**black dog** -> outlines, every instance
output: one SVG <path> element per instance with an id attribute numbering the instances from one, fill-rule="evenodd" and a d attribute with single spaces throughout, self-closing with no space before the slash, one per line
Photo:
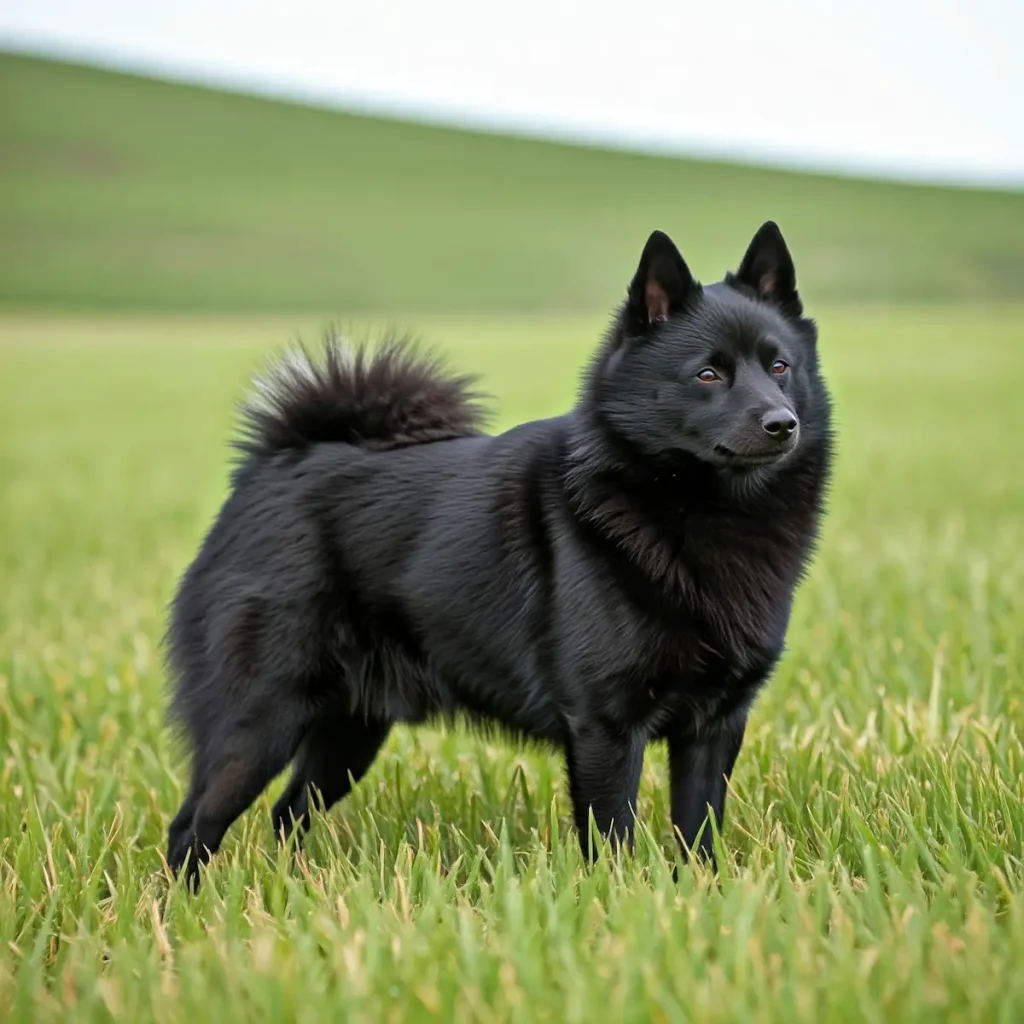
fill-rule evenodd
<path id="1" fill-rule="evenodd" d="M 817 536 L 831 459 L 830 402 L 818 366 L 816 328 L 803 315 L 790 254 L 772 222 L 759 229 L 736 273 L 707 288 L 696 282 L 668 236 L 652 233 L 624 302 L 569 414 L 484 435 L 472 379 L 450 375 L 436 360 L 401 342 L 352 351 L 329 341 L 322 365 L 302 353 L 278 366 L 249 407 L 233 489 L 176 595 L 168 639 L 176 712 L 194 751 L 192 788 L 169 830 L 168 864 L 196 879 L 199 864 L 218 848 L 228 827 L 293 758 L 293 777 L 272 813 L 278 831 L 306 824 L 315 794 L 329 808 L 368 770 L 392 725 L 464 713 L 565 749 L 575 821 L 586 850 L 591 809 L 599 832 L 629 841 L 645 744 L 661 737 L 669 741 L 672 819 L 687 849 L 693 847 L 710 809 L 719 820 L 751 704 L 781 655 L 793 597 Z M 703 829 L 698 852 L 711 857 L 710 829 Z"/>

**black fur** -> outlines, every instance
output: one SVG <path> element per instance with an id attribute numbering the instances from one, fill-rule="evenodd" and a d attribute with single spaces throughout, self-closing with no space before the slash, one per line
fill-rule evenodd
<path id="1" fill-rule="evenodd" d="M 191 789 L 170 829 L 168 863 L 196 880 L 199 863 L 219 847 L 225 831 L 290 760 L 293 778 L 273 811 L 278 830 L 307 823 L 313 793 L 330 807 L 366 772 L 393 724 L 462 713 L 559 746 L 566 753 L 575 820 L 586 850 L 589 811 L 601 832 L 628 841 L 645 745 L 660 737 L 669 741 L 672 817 L 686 848 L 692 848 L 710 810 L 721 823 L 727 781 L 742 743 L 748 709 L 782 653 L 792 597 L 810 556 L 822 513 L 831 453 L 830 404 L 818 366 L 816 329 L 802 314 L 792 262 L 778 229 L 770 222 L 759 231 L 736 273 L 706 289 L 695 281 L 667 235 L 652 234 L 623 304 L 570 412 L 491 436 L 483 435 L 470 379 L 448 375 L 436 361 L 399 342 L 353 354 L 331 341 L 321 366 L 303 352 L 263 384 L 264 405 L 250 407 L 233 489 L 176 594 L 168 639 L 176 711 L 194 756 Z M 698 852 L 711 857 L 710 831 L 704 828 Z"/>

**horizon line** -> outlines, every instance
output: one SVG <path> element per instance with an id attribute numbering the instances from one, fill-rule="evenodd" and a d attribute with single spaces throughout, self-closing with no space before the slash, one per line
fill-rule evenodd
<path id="1" fill-rule="evenodd" d="M 772 171 L 916 187 L 1015 193 L 1024 192 L 1024 173 L 953 171 L 946 168 L 909 167 L 880 160 L 841 159 L 793 153 L 779 147 L 667 142 L 645 134 L 547 124 L 525 117 L 479 114 L 447 105 L 388 100 L 336 89 L 296 86 L 251 75 L 205 69 L 186 61 L 138 59 L 100 47 L 42 42 L 0 33 L 0 53 L 120 74 L 173 85 L 182 85 L 336 113 L 464 132 L 651 157 L 724 164 Z"/>

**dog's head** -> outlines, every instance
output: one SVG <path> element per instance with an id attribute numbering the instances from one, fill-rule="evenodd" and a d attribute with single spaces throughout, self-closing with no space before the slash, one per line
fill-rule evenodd
<path id="1" fill-rule="evenodd" d="M 804 318 L 793 262 L 778 226 L 768 221 L 758 230 L 736 270 L 714 285 L 702 286 L 693 277 L 677 247 L 665 233 L 655 231 L 647 241 L 616 329 L 616 344 L 602 368 L 596 399 L 606 424 L 643 454 L 659 458 L 684 453 L 732 474 L 769 469 L 792 456 L 820 425 L 816 422 L 825 398 L 819 374 L 814 323 Z"/>

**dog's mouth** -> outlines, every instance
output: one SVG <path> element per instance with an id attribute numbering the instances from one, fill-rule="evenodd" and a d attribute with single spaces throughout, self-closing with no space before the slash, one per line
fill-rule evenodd
<path id="1" fill-rule="evenodd" d="M 793 445 L 759 452 L 739 452 L 721 444 L 715 444 L 714 451 L 728 466 L 743 467 L 753 467 L 770 465 L 778 462 L 792 451 Z"/>

